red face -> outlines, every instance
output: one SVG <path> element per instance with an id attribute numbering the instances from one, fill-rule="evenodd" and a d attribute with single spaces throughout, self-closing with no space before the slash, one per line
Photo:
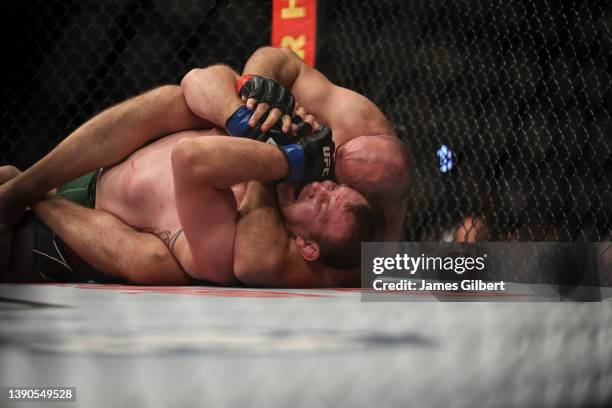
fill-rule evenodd
<path id="1" fill-rule="evenodd" d="M 324 236 L 334 239 L 340 239 L 348 234 L 352 219 L 351 215 L 347 208 L 347 204 L 360 205 L 368 205 L 366 199 L 357 191 L 345 185 L 339 185 L 331 180 L 316 182 L 306 185 L 298 194 L 294 185 L 282 184 L 277 187 L 278 198 L 281 211 L 285 219 L 288 230 L 296 235 L 309 239 Z"/>

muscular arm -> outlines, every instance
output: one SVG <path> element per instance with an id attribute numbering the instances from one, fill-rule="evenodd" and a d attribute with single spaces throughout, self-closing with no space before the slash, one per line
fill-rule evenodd
<path id="1" fill-rule="evenodd" d="M 289 236 L 284 226 L 273 187 L 257 181 L 252 181 L 247 184 L 247 189 L 239 210 L 236 231 L 236 235 L 234 251 L 234 268 L 236 276 L 242 283 L 251 286 L 291 287 L 310 287 L 317 286 L 317 276 L 298 252 L 294 242 Z"/>
<path id="2" fill-rule="evenodd" d="M 381 208 L 385 215 L 387 232 L 385 239 L 396 240 L 400 238 L 411 177 L 411 165 L 407 148 L 401 144 L 395 135 L 391 125 L 382 112 L 367 98 L 346 88 L 335 86 L 322 74 L 301 61 L 290 49 L 264 47 L 257 50 L 245 65 L 244 72 L 273 78 L 291 89 L 298 102 L 321 123 L 332 127 L 336 149 L 335 175 L 338 182 L 347 184 L 361 192 L 373 203 Z M 259 106 L 251 120 L 257 120 L 262 113 Z M 279 117 L 270 114 L 267 119 Z"/>
<path id="3" fill-rule="evenodd" d="M 137 283 L 167 285 L 189 284 L 192 280 L 169 253 L 162 241 L 152 234 L 136 231 L 111 214 L 103 211 L 86 208 L 49 193 L 45 198 L 33 204 L 32 208 L 36 215 L 55 232 L 85 261 L 98 270 L 113 276 Z"/>
<path id="4" fill-rule="evenodd" d="M 210 123 L 192 113 L 187 105 L 179 86 L 163 86 L 114 106 L 97 115 L 78 128 L 42 159 L 24 172 L 0 188 L 0 197 L 3 202 L 0 206 L 0 224 L 10 222 L 11 216 L 15 216 L 16 209 L 24 206 L 53 188 L 67 181 L 97 168 L 109 166 L 120 161 L 136 150 L 150 141 L 165 135 L 187 129 L 210 127 Z"/>
<path id="5" fill-rule="evenodd" d="M 338 147 L 358 135 L 394 134 L 391 125 L 376 105 L 362 95 L 345 88 L 334 85 L 322 74 L 301 61 L 291 50 L 284 48 L 263 47 L 257 50 L 247 62 L 243 72 L 269 77 L 278 81 L 285 86 L 291 89 L 299 105 L 304 106 L 307 112 L 314 115 L 320 123 L 330 126 L 334 133 L 334 139 Z"/>
<path id="6" fill-rule="evenodd" d="M 284 178 L 288 172 L 288 165 L 284 156 L 277 147 L 249 139 L 226 136 L 208 136 L 206 137 L 183 140 L 173 149 L 172 160 L 176 206 L 184 233 L 184 238 L 179 238 L 175 247 L 175 254 L 187 272 L 195 278 L 208 280 L 222 284 L 231 284 L 235 282 L 234 272 L 232 267 L 234 258 L 234 244 L 236 228 L 236 202 L 230 187 L 236 184 L 253 179 L 269 181 Z"/>
<path id="7" fill-rule="evenodd" d="M 243 284 L 255 286 L 294 287 L 313 287 L 313 274 L 287 234 L 276 200 L 276 195 L 272 187 L 267 187 L 259 181 L 249 181 L 236 221 L 233 254 L 235 275 Z M 183 215 L 186 220 L 189 216 L 190 201 L 196 203 L 202 199 L 202 194 L 215 194 L 219 200 L 219 191 L 245 179 L 245 170 L 249 180 L 265 177 L 269 180 L 280 179 L 286 170 L 286 163 L 277 156 L 276 168 L 269 169 L 264 166 L 275 165 L 275 160 L 265 155 L 278 155 L 279 151 L 262 144 L 221 144 L 214 146 L 215 138 L 207 138 L 203 144 L 195 142 L 188 146 L 183 144 L 183 152 L 175 151 L 176 170 L 182 173 L 188 169 L 189 176 L 182 175 L 177 179 L 176 194 L 184 205 Z M 220 126 L 224 126 L 226 120 L 243 102 L 237 95 L 235 85 L 238 75 L 227 66 L 218 65 L 190 71 L 181 82 L 183 92 L 192 111 Z M 191 177 L 214 188 L 190 189 Z M 241 164 L 227 169 L 223 169 L 223 161 Z M 189 162 L 178 165 L 179 155 Z M 249 149 L 248 145 L 264 149 Z M 247 147 L 241 153 L 239 149 Z M 192 235 L 198 232 L 195 228 Z"/>

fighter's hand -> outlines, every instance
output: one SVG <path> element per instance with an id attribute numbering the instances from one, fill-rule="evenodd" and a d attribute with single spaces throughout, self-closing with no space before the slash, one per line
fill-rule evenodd
<path id="1" fill-rule="evenodd" d="M 13 166 L 0 166 L 0 229 L 10 227 L 18 223 L 22 216 L 26 206 L 26 203 L 20 203 L 16 198 L 9 190 L 9 182 L 22 172 Z"/>
<path id="2" fill-rule="evenodd" d="M 259 76 L 247 74 L 240 78 L 236 84 L 239 95 L 246 103 L 247 108 L 253 112 L 248 124 L 253 128 L 260 124 L 260 129 L 261 133 L 266 133 L 281 119 L 280 127 L 283 133 L 289 133 L 291 126 L 291 118 L 295 108 L 295 99 L 290 91 L 286 87 L 271 79 Z"/>
<path id="3" fill-rule="evenodd" d="M 287 161 L 289 169 L 289 175 L 281 181 L 292 184 L 299 184 L 328 179 L 332 178 L 334 166 L 334 156 L 335 144 L 332 137 L 332 132 L 330 128 L 326 126 L 321 126 L 312 136 L 300 138 L 297 143 L 283 146 L 279 146 Z"/>
<path id="4" fill-rule="evenodd" d="M 308 115 L 303 106 L 298 106 L 295 111 L 292 119 L 291 128 L 291 134 L 296 136 L 299 140 L 299 138 L 311 136 L 313 133 L 313 129 L 319 128 L 320 126 L 315 120 L 314 116 L 309 114 Z"/>
<path id="5" fill-rule="evenodd" d="M 302 137 L 297 141 L 304 151 L 306 159 L 306 165 L 304 171 L 303 182 L 321 181 L 332 178 L 334 167 L 334 160 L 335 144 L 333 140 L 331 127 L 321 126 L 310 137 Z"/>

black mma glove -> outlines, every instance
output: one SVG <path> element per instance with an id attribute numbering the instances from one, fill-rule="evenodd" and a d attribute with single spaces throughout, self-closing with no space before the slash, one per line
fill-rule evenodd
<path id="1" fill-rule="evenodd" d="M 321 126 L 312 136 L 300 138 L 296 143 L 279 147 L 285 156 L 289 166 L 289 175 L 282 182 L 293 184 L 303 184 L 315 181 L 319 181 L 331 178 L 333 173 L 335 144 L 332 139 L 332 132 L 330 128 L 326 126 Z"/>
<path id="2" fill-rule="evenodd" d="M 255 75 L 247 74 L 238 79 L 236 86 L 240 97 L 247 101 L 250 98 L 254 98 L 260 103 L 266 103 L 272 108 L 277 108 L 284 114 L 292 116 L 295 108 L 295 100 L 291 92 L 281 84 L 272 79 Z"/>
<path id="3" fill-rule="evenodd" d="M 271 79 L 259 76 L 251 75 L 245 75 L 238 80 L 236 85 L 239 95 L 244 99 L 255 98 L 260 103 L 267 103 L 272 108 L 278 108 L 283 113 L 292 116 L 295 108 L 295 100 L 292 94 L 288 89 Z M 255 140 L 273 143 L 279 145 L 284 145 L 296 142 L 295 138 L 282 132 L 282 122 L 280 119 L 263 135 L 259 127 L 267 118 L 269 111 L 264 114 L 256 126 L 251 127 L 248 123 L 253 113 L 243 106 L 235 111 L 226 122 L 226 128 L 231 135 L 247 137 Z"/>

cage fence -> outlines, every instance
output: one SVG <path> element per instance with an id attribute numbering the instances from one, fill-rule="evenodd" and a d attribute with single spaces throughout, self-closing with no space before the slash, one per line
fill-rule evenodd
<path id="1" fill-rule="evenodd" d="M 413 191 L 410 197 L 403 238 L 410 241 L 609 241 L 612 215 L 612 148 L 611 117 L 612 10 L 605 1 L 555 1 L 549 0 L 349 1 L 319 1 L 320 14 L 327 16 L 325 26 L 319 26 L 317 65 L 334 83 L 356 90 L 373 100 L 392 122 L 399 136 L 409 145 L 414 161 Z M 240 70 L 251 52 L 270 42 L 271 1 L 132 0 L 80 1 L 31 1 L 11 7 L 11 37 L 18 49 L 9 61 L 9 81 L 2 91 L 0 147 L 2 161 L 25 169 L 85 120 L 112 104 L 161 84 L 176 83 L 192 68 L 222 62 Z"/>

